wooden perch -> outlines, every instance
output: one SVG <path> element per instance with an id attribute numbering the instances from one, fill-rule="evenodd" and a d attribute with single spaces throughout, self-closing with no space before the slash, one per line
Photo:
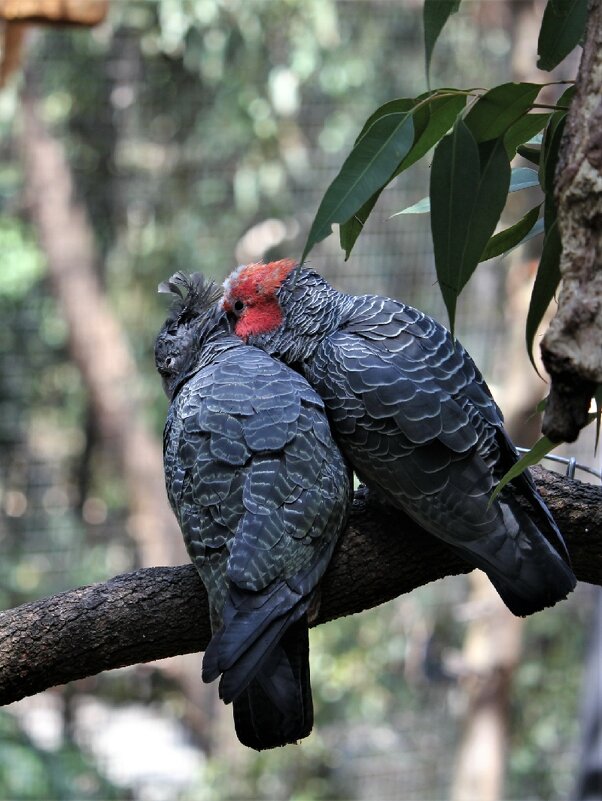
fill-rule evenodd
<path id="1" fill-rule="evenodd" d="M 93 675 L 103 670 L 205 649 L 210 637 L 206 592 L 191 564 L 173 568 L 162 567 L 143 569 L 111 579 L 105 583 L 87 586 L 0 613 L 0 704 L 6 704 L 58 684 Z M 444 576 L 469 572 L 472 567 L 400 513 L 389 515 L 371 501 L 364 490 L 357 491 L 351 520 L 322 583 L 320 607 L 314 624 L 368 609 Z M 602 584 L 602 488 L 561 477 L 539 467 L 533 471 L 539 488 L 565 536 L 576 575 L 582 581 Z"/>

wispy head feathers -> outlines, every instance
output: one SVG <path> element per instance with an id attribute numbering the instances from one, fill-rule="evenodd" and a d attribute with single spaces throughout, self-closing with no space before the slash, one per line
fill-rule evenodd
<path id="1" fill-rule="evenodd" d="M 222 297 L 222 289 L 213 282 L 206 279 L 199 273 L 194 273 L 188 276 L 181 271 L 177 271 L 168 280 L 159 284 L 158 293 L 174 295 L 176 299 L 171 309 L 167 322 L 183 322 L 187 319 L 201 315 L 212 307 Z"/>

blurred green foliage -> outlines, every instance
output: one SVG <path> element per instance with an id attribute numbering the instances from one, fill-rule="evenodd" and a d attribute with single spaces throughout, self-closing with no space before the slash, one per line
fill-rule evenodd
<path id="1" fill-rule="evenodd" d="M 18 727 L 12 716 L 0 711 L 0 797 L 14 801 L 38 801 L 42 799 L 60 799 L 64 801 L 109 801 L 125 797 L 102 776 L 89 758 L 85 758 L 80 749 L 73 744 L 66 743 L 55 749 L 44 749 L 37 747 Z"/>

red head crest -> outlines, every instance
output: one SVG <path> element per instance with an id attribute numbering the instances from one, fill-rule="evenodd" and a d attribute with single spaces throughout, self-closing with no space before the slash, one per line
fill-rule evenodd
<path id="1" fill-rule="evenodd" d="M 229 276 L 224 283 L 223 309 L 239 317 L 235 326 L 235 333 L 245 340 L 250 336 L 266 333 L 274 330 L 282 323 L 283 316 L 276 294 L 278 289 L 291 272 L 297 265 L 293 259 L 285 259 L 268 263 L 255 263 L 240 267 Z"/>

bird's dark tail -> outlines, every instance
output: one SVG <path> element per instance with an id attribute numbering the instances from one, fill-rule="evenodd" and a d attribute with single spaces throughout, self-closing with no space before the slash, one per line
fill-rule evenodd
<path id="1" fill-rule="evenodd" d="M 313 727 L 313 708 L 310 683 L 309 660 L 309 646 L 307 620 L 304 616 L 288 629 L 250 684 L 233 702 L 233 710 L 236 732 L 241 743 L 258 751 L 294 743 L 308 735 Z"/>
<path id="2" fill-rule="evenodd" d="M 570 558 L 563 538 L 549 510 L 538 492 L 529 470 L 525 470 L 500 493 L 499 501 L 508 531 L 516 533 L 508 539 L 516 550 L 515 562 L 518 566 L 518 575 L 512 576 L 510 581 L 506 581 L 507 576 L 488 575 L 504 602 L 515 615 L 525 616 L 551 606 L 565 598 L 576 587 L 576 578 L 570 564 Z M 516 451 L 506 436 L 499 444 L 506 449 L 506 457 L 509 463 L 512 457 L 517 458 Z"/>
<path id="3" fill-rule="evenodd" d="M 232 586 L 224 610 L 224 624 L 214 635 L 205 652 L 202 675 L 205 682 L 212 681 L 221 675 L 219 693 L 225 703 L 233 703 L 236 730 L 241 743 L 257 750 L 272 748 L 295 742 L 309 734 L 313 725 L 313 714 L 309 670 L 309 645 L 307 615 L 310 597 L 297 596 L 296 604 L 287 584 L 276 584 L 267 597 L 260 598 Z"/>
<path id="4" fill-rule="evenodd" d="M 551 606 L 563 599 L 575 588 L 576 582 L 563 539 L 550 514 L 534 487 L 528 485 L 528 491 L 523 494 L 523 505 L 514 494 L 500 493 L 500 504 L 510 536 L 504 546 L 514 549 L 513 561 L 517 572 L 497 574 L 491 570 L 487 570 L 490 579 L 506 605 L 515 615 L 525 616 Z M 524 500 L 530 501 L 531 509 L 525 509 Z"/>
<path id="5" fill-rule="evenodd" d="M 494 503 L 497 513 L 495 526 L 488 531 L 487 536 L 469 541 L 457 550 L 469 561 L 486 573 L 507 607 L 517 616 L 526 616 L 551 606 L 563 599 L 574 589 L 576 582 L 564 541 L 549 511 L 539 495 L 529 474 L 525 471 L 509 488 L 502 491 Z"/>

